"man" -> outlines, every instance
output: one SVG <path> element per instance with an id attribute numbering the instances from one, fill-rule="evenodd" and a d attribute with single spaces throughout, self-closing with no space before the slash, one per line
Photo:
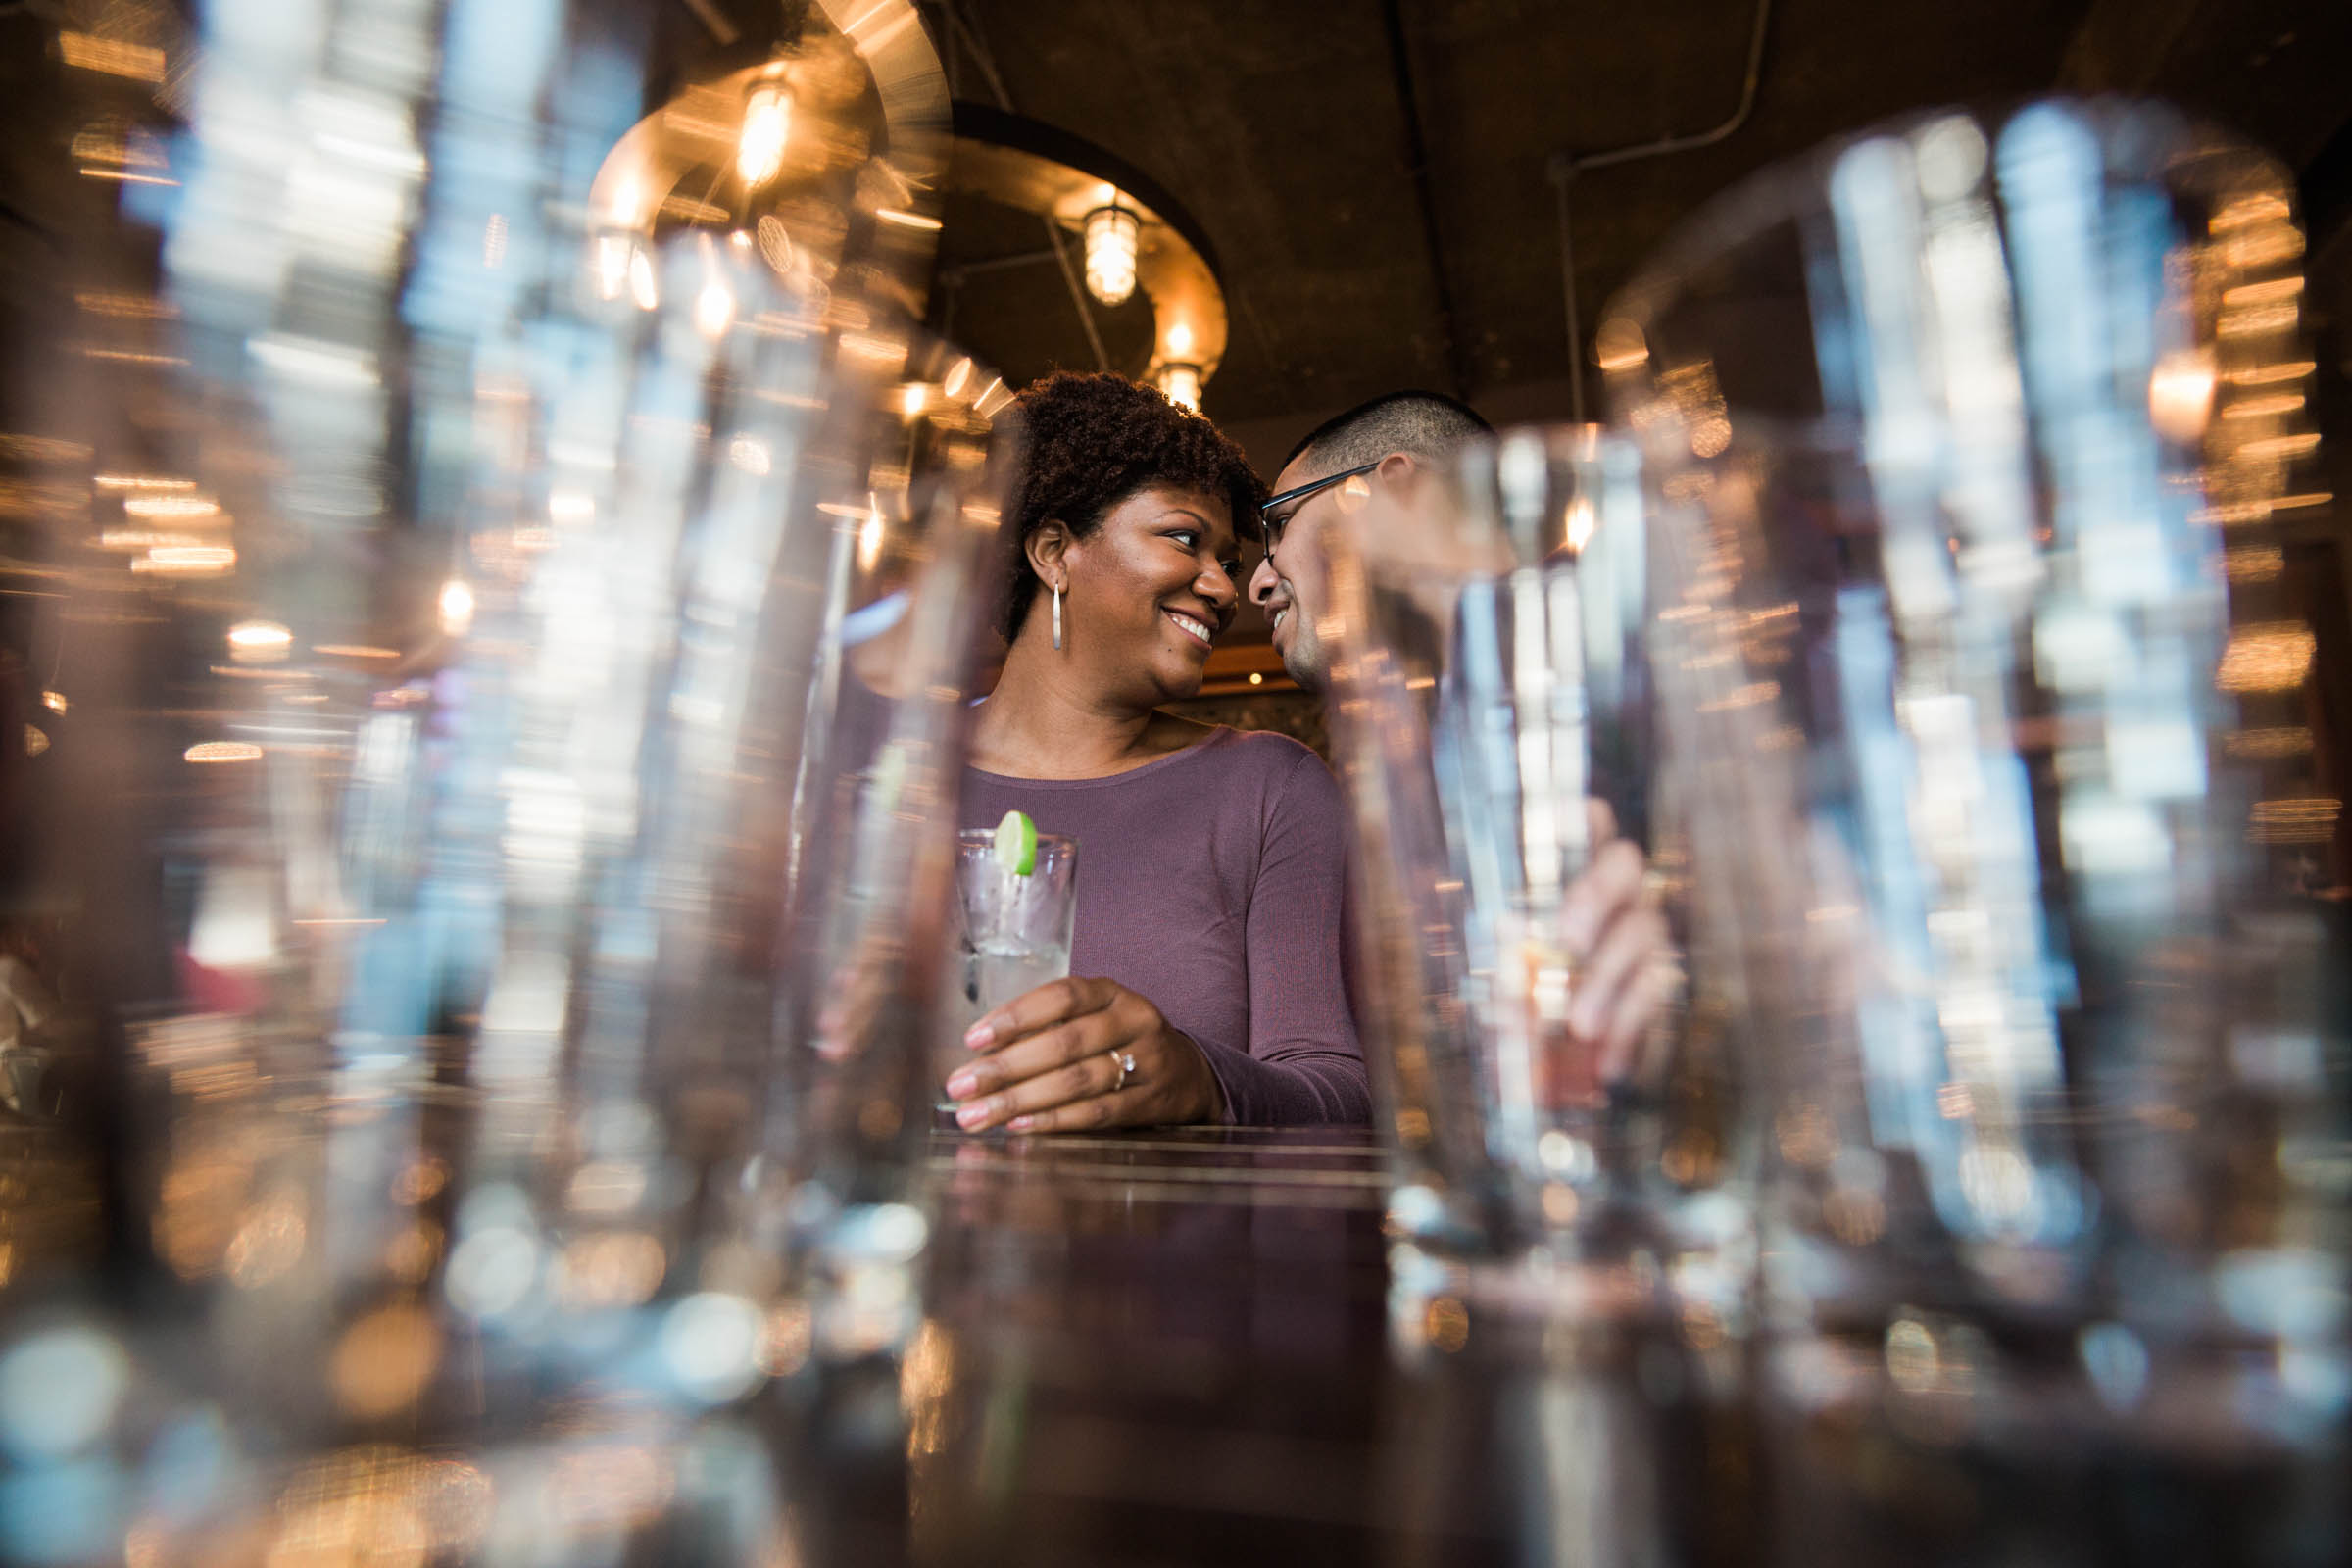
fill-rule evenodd
<path id="1" fill-rule="evenodd" d="M 1331 652 L 1317 623 L 1329 605 L 1321 559 L 1326 534 L 1375 514 L 1408 545 L 1415 529 L 1435 539 L 1451 503 L 1446 472 L 1461 445 L 1492 430 L 1487 421 L 1460 401 L 1432 392 L 1402 391 L 1372 400 L 1326 421 L 1294 447 L 1262 511 L 1267 551 L 1250 578 L 1249 592 L 1269 617 L 1274 649 L 1300 687 L 1321 695 L 1329 692 Z M 1648 1076 L 1655 1064 L 1643 1060 L 1643 1048 L 1666 993 L 1666 926 L 1645 884 L 1645 862 L 1640 849 L 1618 836 L 1606 804 L 1591 804 L 1596 853 L 1564 897 L 1561 931 L 1583 960 L 1568 1016 L 1572 1031 L 1598 1050 L 1600 1078 L 1612 1084 Z"/>

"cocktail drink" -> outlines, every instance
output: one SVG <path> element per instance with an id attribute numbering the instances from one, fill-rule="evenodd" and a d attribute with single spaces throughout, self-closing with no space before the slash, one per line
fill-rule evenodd
<path id="1" fill-rule="evenodd" d="M 1000 829 L 968 829 L 959 834 L 957 883 L 961 922 L 956 970 L 951 977 L 956 1000 L 942 1011 L 955 1027 L 945 1031 L 934 1057 L 935 1080 L 940 1083 L 971 1054 L 961 1044 L 962 1031 L 982 1015 L 1039 986 L 1068 975 L 1075 907 L 1077 843 L 1070 838 L 1030 833 L 1034 848 L 1026 872 L 1018 869 L 1022 857 L 1000 849 Z"/>
<path id="2" fill-rule="evenodd" d="M 1560 931 L 1557 911 L 1504 911 L 1497 919 L 1499 953 L 1487 1023 L 1492 1040 L 1490 1094 L 1494 1104 L 1507 1107 L 1523 1101 L 1531 1113 L 1553 1118 L 1579 1111 L 1597 1112 L 1607 1099 L 1598 1075 L 1598 1046 L 1576 1035 L 1568 1021 L 1578 976 L 1576 958 Z"/>
<path id="3" fill-rule="evenodd" d="M 1014 936 L 994 935 L 967 939 L 964 945 L 964 993 L 968 1005 L 967 1025 L 986 1011 L 1047 982 L 1069 974 L 1069 957 L 1066 934 L 1060 942 L 1039 945 Z"/>

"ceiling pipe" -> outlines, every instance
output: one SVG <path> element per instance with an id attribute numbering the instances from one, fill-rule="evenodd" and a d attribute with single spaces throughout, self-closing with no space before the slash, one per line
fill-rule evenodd
<path id="1" fill-rule="evenodd" d="M 1585 359 L 1574 264 L 1571 188 L 1578 176 L 1587 172 L 1707 147 L 1727 139 L 1745 124 L 1753 111 L 1758 92 L 1772 0 L 1757 0 L 1740 100 L 1731 116 L 1708 131 L 1668 137 L 1579 155 L 1564 148 L 1550 155 L 1546 174 L 1555 188 L 1568 341 L 1571 353 L 1572 418 L 1585 423 Z"/>
<path id="2" fill-rule="evenodd" d="M 1467 365 L 1431 185 L 1423 122 L 1397 0 L 1382 0 L 1382 12 L 1396 91 L 1402 117 L 1408 164 L 1422 225 L 1425 248 L 1432 276 L 1445 359 L 1455 396 L 1468 395 Z"/>
<path id="3" fill-rule="evenodd" d="M 952 276 L 958 281 L 972 275 L 1023 268 L 1054 260 L 1056 252 L 1047 249 L 1032 251 L 943 266 L 940 275 L 945 279 Z"/>

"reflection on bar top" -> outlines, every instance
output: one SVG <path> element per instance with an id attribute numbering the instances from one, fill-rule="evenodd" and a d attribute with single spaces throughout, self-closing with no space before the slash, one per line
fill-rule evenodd
<path id="1" fill-rule="evenodd" d="M 1124 1135 L 1017 1140 L 936 1133 L 931 1144 L 930 1170 L 965 1195 L 1002 1187 L 1055 1191 L 1067 1199 L 1115 1198 L 1125 1201 L 1376 1208 L 1384 1203 L 1388 1175 L 1380 1145 L 1369 1131 L 1344 1128 L 1168 1128 Z"/>

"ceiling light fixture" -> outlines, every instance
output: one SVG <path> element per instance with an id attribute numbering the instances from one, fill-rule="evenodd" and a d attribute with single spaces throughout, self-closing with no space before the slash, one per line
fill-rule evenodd
<path id="1" fill-rule="evenodd" d="M 1227 303 L 1199 226 L 1172 196 L 1105 151 L 1088 146 L 1054 127 L 976 108 L 968 122 L 960 113 L 944 195 L 1036 216 L 1055 241 L 1039 259 L 1061 258 L 1081 325 L 1088 328 L 1098 367 L 1108 368 L 1112 358 L 1100 340 L 1111 331 L 1100 307 L 1115 303 L 1130 321 L 1138 302 L 1150 309 L 1152 324 L 1150 357 L 1125 372 L 1195 408 L 1225 358 L 1229 326 Z M 975 405 L 984 415 L 1008 394 L 992 384 Z M 1082 270 L 1069 260 L 1067 240 L 1074 233 L 1080 242 Z M 1014 265 L 1027 257 L 1001 257 L 984 266 Z M 968 266 L 953 272 L 958 281 L 980 269 Z M 1000 313 L 973 296 L 973 310 Z M 950 386 L 946 395 L 961 402 L 959 389 Z"/>
<path id="2" fill-rule="evenodd" d="M 181 575 L 209 574 L 224 571 L 232 567 L 236 560 L 236 551 L 230 547 L 155 545 L 149 547 L 147 555 L 130 562 L 132 571 Z"/>
<path id="3" fill-rule="evenodd" d="M 697 297 L 695 311 L 696 326 L 705 338 L 715 340 L 723 336 L 733 318 L 736 306 L 736 297 L 723 278 L 713 274 L 707 281 Z"/>
<path id="4" fill-rule="evenodd" d="M 633 249 L 630 240 L 621 234 L 611 233 L 598 236 L 594 252 L 598 298 L 608 300 L 617 298 L 628 281 Z"/>
<path id="5" fill-rule="evenodd" d="M 1171 362 L 1161 366 L 1157 373 L 1157 386 L 1171 403 L 1196 413 L 1200 411 L 1201 391 L 1200 368 L 1190 364 Z"/>
<path id="6" fill-rule="evenodd" d="M 1086 282 L 1091 293 L 1104 306 L 1119 306 L 1132 295 L 1136 284 L 1140 231 L 1137 214 L 1121 205 L 1118 191 L 1109 189 L 1105 204 L 1087 214 L 1083 227 Z"/>
<path id="7" fill-rule="evenodd" d="M 1184 319 L 1176 319 L 1165 329 L 1163 358 L 1153 377 L 1155 384 L 1172 403 L 1195 412 L 1200 411 L 1202 382 L 1201 368 L 1195 357 L 1195 333 Z"/>
<path id="8" fill-rule="evenodd" d="M 211 741 L 190 746 L 183 753 L 184 760 L 195 763 L 219 763 L 257 760 L 264 755 L 261 747 L 250 742 Z"/>
<path id="9" fill-rule="evenodd" d="M 780 172 L 792 116 L 793 100 L 786 84 L 772 77 L 757 82 L 748 93 L 737 148 L 737 171 L 747 189 L 758 189 Z"/>
<path id="10" fill-rule="evenodd" d="M 250 662 L 275 661 L 285 658 L 292 645 L 292 635 L 286 626 L 273 622 L 253 620 L 236 623 L 227 630 L 226 639 L 233 659 Z"/>
<path id="11" fill-rule="evenodd" d="M 470 627 L 476 606 L 475 593 L 464 579 L 454 577 L 446 580 L 438 595 L 437 606 L 440 625 L 444 635 L 455 638 L 465 636 Z"/>

